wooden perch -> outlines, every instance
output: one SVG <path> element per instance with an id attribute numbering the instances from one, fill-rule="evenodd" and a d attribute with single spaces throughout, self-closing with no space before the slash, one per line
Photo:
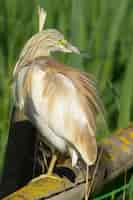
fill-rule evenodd
<path id="1" fill-rule="evenodd" d="M 85 177 L 84 179 L 85 169 L 84 165 L 81 161 L 79 169 L 71 169 L 71 161 L 67 160 L 64 165 L 57 166 L 57 173 L 63 176 L 62 181 L 58 181 L 52 178 L 46 177 L 43 179 L 30 182 L 25 186 L 14 193 L 3 199 L 5 200 L 33 200 L 38 199 L 62 200 L 81 199 L 84 197 Z M 103 139 L 99 144 L 99 156 L 101 153 L 101 157 L 99 161 L 96 165 L 91 168 L 90 173 L 91 178 L 94 174 L 95 170 L 94 182 L 93 183 L 91 193 L 96 192 L 102 189 L 104 185 L 108 183 L 119 175 L 126 170 L 127 170 L 133 166 L 133 125 L 130 125 L 128 128 L 122 129 L 108 138 Z M 96 169 L 97 164 L 97 171 Z"/>

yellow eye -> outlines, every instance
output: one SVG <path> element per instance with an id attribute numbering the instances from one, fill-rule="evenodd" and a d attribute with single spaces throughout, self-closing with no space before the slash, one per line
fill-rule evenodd
<path id="1" fill-rule="evenodd" d="M 67 43 L 68 42 L 64 39 L 62 39 L 58 41 L 59 44 L 65 46 Z"/>

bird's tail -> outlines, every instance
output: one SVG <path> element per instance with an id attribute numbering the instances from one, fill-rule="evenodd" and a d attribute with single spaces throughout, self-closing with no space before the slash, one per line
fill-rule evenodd
<path id="1" fill-rule="evenodd" d="M 76 138 L 75 145 L 82 158 L 87 165 L 90 166 L 94 164 L 96 160 L 97 156 L 97 145 L 95 135 L 92 135 L 87 132 L 76 133 Z"/>
<path id="2" fill-rule="evenodd" d="M 84 130 L 86 132 L 82 132 L 82 134 L 78 132 L 77 136 L 76 137 L 76 142 L 75 142 L 77 149 L 79 152 L 86 165 L 86 176 L 85 193 L 85 200 L 88 200 L 90 194 L 91 186 L 91 182 L 89 180 L 89 166 L 93 165 L 95 163 L 97 156 L 97 147 L 95 135 L 90 134 L 89 132 Z"/>

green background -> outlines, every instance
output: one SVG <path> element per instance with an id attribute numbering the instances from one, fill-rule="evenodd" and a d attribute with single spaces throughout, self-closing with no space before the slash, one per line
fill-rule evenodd
<path id="1" fill-rule="evenodd" d="M 121 127 L 126 127 L 133 118 L 132 109 L 133 111 L 133 55 L 133 0 L 66 0 L 18 0 L 0 0 L 0 168 L 2 167 L 2 163 L 7 137 L 11 103 L 11 81 L 13 68 L 18 58 L 21 49 L 25 43 L 34 33 L 38 31 L 37 14 L 37 6 L 39 4 L 47 10 L 48 16 L 45 28 L 55 28 L 63 32 L 66 38 L 81 49 L 81 56 L 60 54 L 56 55 L 62 62 L 73 65 L 73 66 L 92 73 L 96 76 L 101 97 L 104 103 L 106 112 L 105 117 L 108 125 L 100 126 L 98 132 L 102 132 L 98 136 L 101 137 Z M 129 191 L 129 197 L 132 198 L 131 191 Z M 108 126 L 108 131 L 106 131 Z"/>

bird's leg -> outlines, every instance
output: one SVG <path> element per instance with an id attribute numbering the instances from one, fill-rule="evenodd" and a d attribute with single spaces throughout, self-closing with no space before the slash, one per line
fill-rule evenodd
<path id="1" fill-rule="evenodd" d="M 57 160 L 57 158 L 58 156 L 54 153 L 52 156 L 48 169 L 47 173 L 45 174 L 40 175 L 40 176 L 33 179 L 32 182 L 36 181 L 40 181 L 38 180 L 48 178 L 53 180 L 53 179 L 58 181 L 63 182 L 63 181 L 60 177 L 53 175 L 53 171 L 55 166 L 55 164 Z"/>
<path id="2" fill-rule="evenodd" d="M 54 169 L 57 159 L 58 156 L 54 153 L 52 156 L 48 169 L 47 175 L 50 175 L 48 176 L 52 175 Z"/>

